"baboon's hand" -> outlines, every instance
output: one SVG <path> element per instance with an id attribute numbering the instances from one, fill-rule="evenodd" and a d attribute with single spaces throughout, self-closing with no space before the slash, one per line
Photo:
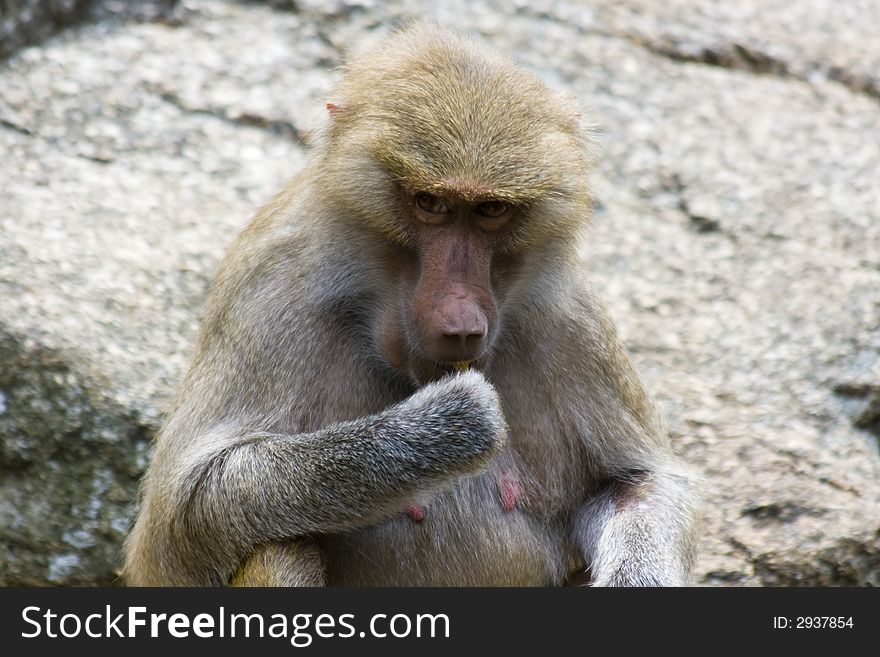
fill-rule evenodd
<path id="1" fill-rule="evenodd" d="M 506 427 L 497 393 L 479 372 L 469 371 L 448 376 L 437 382 L 426 385 L 406 400 L 388 410 L 393 413 L 392 422 L 399 431 L 407 453 L 395 455 L 416 461 L 417 468 L 427 475 L 469 474 L 479 472 L 501 448 L 506 436 Z"/>

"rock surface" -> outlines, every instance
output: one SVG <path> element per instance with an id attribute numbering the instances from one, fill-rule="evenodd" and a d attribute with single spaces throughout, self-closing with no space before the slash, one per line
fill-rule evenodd
<path id="1" fill-rule="evenodd" d="M 38 44 L 62 28 L 89 20 L 147 20 L 168 19 L 172 17 L 177 0 L 1 0 L 0 5 L 0 58 L 6 57 L 25 45 Z"/>
<path id="2" fill-rule="evenodd" d="M 841 4 L 828 0 L 736 2 L 633 0 L 581 3 L 492 1 L 487 3 L 348 0 L 255 3 L 185 0 L 176 8 L 174 22 L 85 22 L 0 63 L 0 466 L 0 584 L 112 584 L 151 441 L 188 358 L 205 293 L 223 250 L 252 213 L 300 166 L 308 133 L 345 50 L 408 19 L 425 17 L 472 31 L 543 76 L 551 86 L 578 94 L 591 121 L 601 127 L 595 185 L 599 211 L 583 257 L 651 387 L 667 411 L 678 451 L 704 475 L 708 505 L 698 583 L 714 585 L 880 585 L 880 95 L 878 91 L 880 2 L 866 0 Z"/>

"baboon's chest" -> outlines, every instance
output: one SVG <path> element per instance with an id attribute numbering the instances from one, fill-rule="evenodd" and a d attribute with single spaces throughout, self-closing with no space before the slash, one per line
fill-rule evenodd
<path id="1" fill-rule="evenodd" d="M 561 583 L 565 577 L 565 525 L 530 509 L 523 495 L 522 481 L 505 470 L 487 473 L 463 480 L 450 489 L 434 496 L 425 504 L 413 505 L 381 524 L 344 535 L 326 538 L 324 542 L 330 585 L 358 585 L 387 586 L 408 585 L 435 586 L 476 585 L 499 586 L 547 586 Z"/>

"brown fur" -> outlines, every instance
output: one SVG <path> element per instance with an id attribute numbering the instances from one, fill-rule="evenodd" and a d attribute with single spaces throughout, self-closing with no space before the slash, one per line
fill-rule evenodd
<path id="1" fill-rule="evenodd" d="M 307 539 L 258 546 L 231 578 L 230 585 L 237 587 L 318 587 L 324 585 L 326 575 L 323 551 L 312 541 Z"/>
<path id="2" fill-rule="evenodd" d="M 672 455 L 663 420 L 647 395 L 603 306 L 582 276 L 575 245 L 589 217 L 588 142 L 571 102 L 546 89 L 536 77 L 462 37 L 425 25 L 396 33 L 376 50 L 352 61 L 333 99 L 330 117 L 305 171 L 260 212 L 229 252 L 212 291 L 193 363 L 145 477 L 141 512 L 127 546 L 126 577 L 131 584 L 559 585 L 588 573 L 594 584 L 681 584 L 687 581 L 696 547 L 695 483 Z M 481 309 L 491 325 L 473 372 L 445 377 L 433 362 L 424 335 L 434 321 L 432 300 L 460 282 L 463 290 L 447 314 Z M 509 225 L 488 234 L 468 221 L 468 212 L 485 199 L 509 202 L 517 214 Z M 443 226 L 425 226 L 407 201 L 415 191 L 447 198 L 456 211 Z M 451 261 L 449 253 L 482 253 L 480 263 Z M 425 516 L 419 523 L 403 511 L 416 505 Z"/>

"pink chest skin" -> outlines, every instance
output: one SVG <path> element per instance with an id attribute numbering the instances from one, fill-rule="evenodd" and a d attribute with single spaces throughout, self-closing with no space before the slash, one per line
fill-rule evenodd
<path id="1" fill-rule="evenodd" d="M 499 500 L 502 507 L 505 512 L 511 512 L 516 508 L 517 502 L 521 494 L 521 490 L 519 482 L 516 476 L 508 472 L 502 472 L 497 480 L 497 484 L 499 493 Z M 413 504 L 404 509 L 406 514 L 413 522 L 422 522 L 425 518 L 425 510 L 422 506 Z"/>

